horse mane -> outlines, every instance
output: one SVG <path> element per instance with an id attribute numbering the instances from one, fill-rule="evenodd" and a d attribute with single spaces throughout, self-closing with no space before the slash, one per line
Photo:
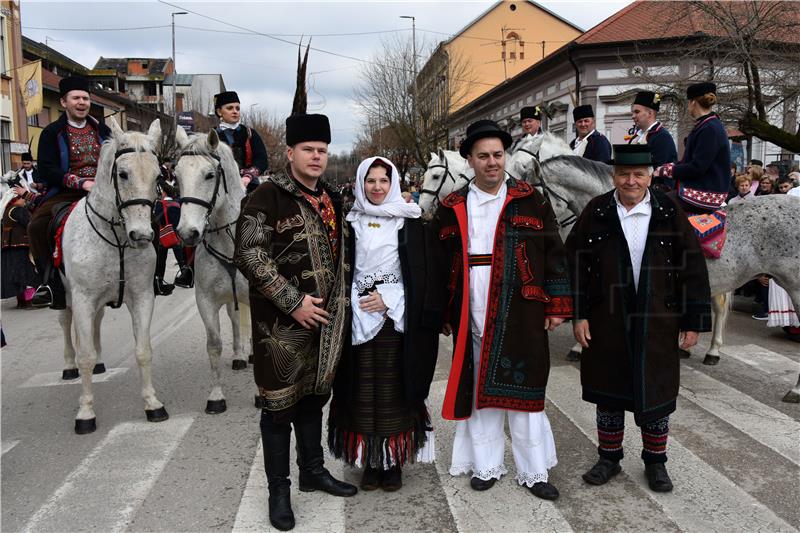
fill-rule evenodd
<path id="1" fill-rule="evenodd" d="M 603 183 L 611 183 L 612 179 L 611 166 L 606 164 L 587 159 L 581 156 L 573 155 L 560 155 L 541 162 L 542 169 L 561 163 L 574 167 L 581 171 L 589 174 L 601 181 Z"/>

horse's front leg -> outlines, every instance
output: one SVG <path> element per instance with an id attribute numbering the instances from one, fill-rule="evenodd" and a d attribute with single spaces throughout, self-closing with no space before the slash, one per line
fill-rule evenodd
<path id="1" fill-rule="evenodd" d="M 78 379 L 79 373 L 76 363 L 76 354 L 73 342 L 72 331 L 72 310 L 71 306 L 67 306 L 63 311 L 59 312 L 58 317 L 59 323 L 62 329 L 64 344 L 64 368 L 62 371 L 62 379 L 67 380 Z"/>
<path id="2" fill-rule="evenodd" d="M 729 312 L 729 303 L 732 298 L 732 293 L 724 293 L 712 296 L 713 325 L 712 342 L 703 362 L 706 365 L 717 365 L 720 359 L 720 349 L 723 344 L 723 334 Z"/>
<path id="3" fill-rule="evenodd" d="M 152 290 L 148 290 L 143 293 L 134 293 L 131 302 L 127 304 L 132 320 L 136 357 L 139 369 L 142 388 L 142 397 L 144 401 L 147 420 L 151 422 L 158 422 L 166 420 L 170 417 L 163 405 L 156 396 L 152 381 L 152 349 L 150 341 L 150 329 L 154 304 L 154 295 Z"/>
<path id="4" fill-rule="evenodd" d="M 208 398 L 205 412 L 209 414 L 218 414 L 226 411 L 227 407 L 221 384 L 221 377 L 220 360 L 222 349 L 222 341 L 220 333 L 219 305 L 210 296 L 197 292 L 197 299 L 198 310 L 205 327 L 207 338 L 207 351 L 211 368 L 211 392 Z"/>
<path id="5" fill-rule="evenodd" d="M 95 351 L 97 355 L 97 361 L 93 369 L 93 374 L 100 374 L 105 373 L 106 369 L 105 364 L 101 361 L 102 357 L 101 336 L 101 325 L 105 310 L 105 307 L 100 307 L 95 316 L 94 333 L 94 341 Z"/>
<path id="6" fill-rule="evenodd" d="M 234 370 L 243 370 L 247 369 L 247 361 L 242 354 L 243 350 L 241 328 L 240 313 L 236 310 L 233 302 L 228 302 L 226 305 L 226 310 L 232 325 L 232 334 L 234 357 L 233 355 L 232 368 Z"/>
<path id="7" fill-rule="evenodd" d="M 95 351 L 94 334 L 96 305 L 83 295 L 73 295 L 72 302 L 72 319 L 75 329 L 75 341 L 78 353 L 77 364 L 82 382 L 82 391 L 79 401 L 79 408 L 75 423 L 75 433 L 80 434 L 87 434 L 96 431 L 96 416 L 93 409 L 92 372 L 98 356 Z"/>

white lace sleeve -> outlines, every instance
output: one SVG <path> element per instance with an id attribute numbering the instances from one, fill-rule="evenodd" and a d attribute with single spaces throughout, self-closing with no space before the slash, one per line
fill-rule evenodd
<path id="1" fill-rule="evenodd" d="M 393 320 L 395 330 L 401 333 L 404 333 L 404 323 L 405 305 L 404 288 L 402 284 L 398 283 L 385 283 L 378 286 L 378 292 L 380 293 L 384 303 L 388 309 L 386 313 L 388 317 Z"/>

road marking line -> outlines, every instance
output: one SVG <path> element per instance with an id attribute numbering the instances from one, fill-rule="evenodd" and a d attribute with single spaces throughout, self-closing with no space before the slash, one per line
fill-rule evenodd
<path id="1" fill-rule="evenodd" d="M 532 495 L 527 489 L 520 486 L 515 478 L 515 469 L 509 436 L 505 437 L 506 442 L 505 465 L 509 472 L 491 490 L 493 494 L 480 493 L 469 488 L 470 477 L 466 475 L 454 477 L 449 472 L 455 428 L 455 422 L 442 420 L 441 412 L 447 381 L 439 381 L 432 384 L 429 396 L 430 412 L 434 429 L 436 433 L 436 456 L 435 466 L 452 515 L 459 531 L 530 531 L 534 524 L 537 531 L 547 531 L 570 532 L 574 530 L 553 502 L 542 500 Z"/>
<path id="2" fill-rule="evenodd" d="M 798 373 L 800 370 L 800 363 L 788 357 L 754 344 L 747 345 L 727 345 L 722 348 L 722 353 L 763 372 L 771 376 L 775 376 L 784 379 L 793 384 L 796 383 Z"/>
<path id="3" fill-rule="evenodd" d="M 194 420 L 196 414 L 174 417 L 161 423 L 127 422 L 115 426 L 66 479 L 43 506 L 33 515 L 22 530 L 27 531 L 84 531 L 90 529 L 96 531 L 119 532 L 126 530 L 134 513 L 140 506 L 153 486 L 174 451 Z"/>
<path id="4" fill-rule="evenodd" d="M 648 489 L 643 473 L 643 467 L 638 452 L 641 448 L 640 432 L 633 422 L 632 415 L 626 415 L 626 432 L 624 446 L 628 450 L 622 464 L 630 479 L 640 486 L 643 493 L 663 509 L 664 513 L 684 531 L 710 532 L 745 531 L 797 531 L 791 525 L 781 519 L 772 511 L 682 445 L 674 435 L 670 435 L 668 447 L 671 468 L 670 473 L 676 487 L 672 493 L 657 494 Z M 551 367 L 547 394 L 550 401 L 582 431 L 593 443 L 597 444 L 595 406 L 581 399 L 576 386 L 579 382 L 579 370 L 569 366 Z M 680 409 L 671 416 L 680 417 Z"/>
<path id="5" fill-rule="evenodd" d="M 8 441 L 2 441 L 2 454 L 0 454 L 0 455 L 4 455 L 9 451 L 15 447 L 21 441 L 17 440 L 12 440 Z"/>
<path id="6" fill-rule="evenodd" d="M 299 491 L 298 470 L 296 464 L 296 449 L 293 431 L 292 435 L 290 463 L 291 494 L 290 498 L 298 532 L 327 533 L 344 532 L 346 528 L 345 505 L 345 498 L 332 496 L 318 491 L 308 493 Z M 232 533 L 279 531 L 271 526 L 268 516 L 268 491 L 264 465 L 262 442 L 260 438 L 247 482 L 234 523 Z M 326 449 L 325 454 L 325 465 L 335 478 L 343 480 L 343 463 L 332 458 Z M 324 419 L 328 418 L 325 412 Z"/>
<path id="7" fill-rule="evenodd" d="M 49 372 L 34 375 L 21 385 L 20 388 L 45 387 L 51 386 L 74 385 L 80 385 L 82 381 L 80 377 L 72 380 L 63 380 L 61 371 L 56 372 Z M 122 368 L 108 368 L 105 373 L 99 374 L 94 374 L 92 377 L 92 383 L 100 383 L 109 381 L 118 375 L 124 374 L 129 369 L 124 367 Z"/>
<path id="8" fill-rule="evenodd" d="M 800 435 L 800 424 L 789 416 L 760 402 L 745 394 L 689 366 L 684 364 L 681 373 L 681 396 L 728 423 L 796 464 L 800 465 L 800 446 L 798 446 L 798 435 Z"/>

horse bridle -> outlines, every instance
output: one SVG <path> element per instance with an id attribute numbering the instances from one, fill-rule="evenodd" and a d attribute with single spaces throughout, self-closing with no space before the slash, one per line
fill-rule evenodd
<path id="1" fill-rule="evenodd" d="M 101 239 L 118 250 L 120 265 L 120 271 L 118 283 L 118 295 L 117 302 L 107 304 L 114 309 L 119 308 L 123 303 L 125 284 L 125 270 L 124 257 L 125 249 L 131 246 L 127 239 L 127 231 L 125 242 L 121 241 L 115 228 L 120 227 L 125 228 L 125 219 L 123 215 L 123 210 L 130 206 L 141 205 L 149 207 L 151 214 L 154 207 L 154 202 L 146 198 L 135 198 L 123 201 L 120 194 L 117 167 L 118 160 L 121 156 L 132 153 L 149 153 L 155 157 L 155 153 L 148 150 L 138 150 L 134 148 L 125 148 L 116 151 L 111 176 L 111 180 L 114 186 L 115 194 L 115 207 L 119 218 L 107 218 L 97 211 L 91 204 L 87 195 L 84 205 L 85 215 L 91 227 Z M 101 233 L 88 214 L 90 210 L 96 216 L 111 227 L 114 238 L 114 242 Z"/>
<path id="2" fill-rule="evenodd" d="M 439 194 L 444 184 L 448 179 L 453 181 L 454 185 L 457 184 L 459 179 L 465 179 L 469 184 L 472 180 L 462 173 L 459 172 L 458 179 L 453 175 L 449 168 L 449 163 L 446 157 L 444 157 L 444 165 L 439 164 L 427 166 L 428 170 L 436 168 L 441 168 L 445 170 L 444 175 L 440 181 L 437 188 L 434 190 L 422 188 L 420 191 L 420 198 L 424 194 L 429 194 L 434 196 L 434 201 L 438 200 Z"/>
<path id="3" fill-rule="evenodd" d="M 213 192 L 209 202 L 201 198 L 180 195 L 179 204 L 195 204 L 206 208 L 205 221 L 205 226 L 210 225 L 210 217 L 216 204 L 221 182 L 225 194 L 228 194 L 226 174 L 220 158 L 216 153 L 204 153 L 188 150 L 180 153 L 175 164 L 184 156 L 210 157 L 216 161 L 215 182 Z M 226 255 L 210 245 L 205 237 L 209 234 L 224 231 L 235 244 L 235 237 L 231 229 L 236 224 L 235 220 L 218 227 L 212 228 L 205 228 L 202 243 L 207 252 L 221 263 L 230 276 L 232 284 L 232 290 L 235 310 L 239 310 L 238 300 L 235 282 L 236 274 L 236 269 L 233 258 Z"/>
<path id="4" fill-rule="evenodd" d="M 543 174 L 539 171 L 538 182 L 530 183 L 535 187 L 540 187 L 546 200 L 552 205 L 552 201 L 551 196 L 565 203 L 570 212 L 569 216 L 561 220 L 556 221 L 558 228 L 564 228 L 569 227 L 577 221 L 578 215 L 581 211 L 573 200 L 568 199 L 558 193 L 549 186 L 546 182 Z M 520 151 L 526 153 L 538 162 L 539 160 L 538 155 L 524 148 L 518 148 L 514 151 Z"/>

